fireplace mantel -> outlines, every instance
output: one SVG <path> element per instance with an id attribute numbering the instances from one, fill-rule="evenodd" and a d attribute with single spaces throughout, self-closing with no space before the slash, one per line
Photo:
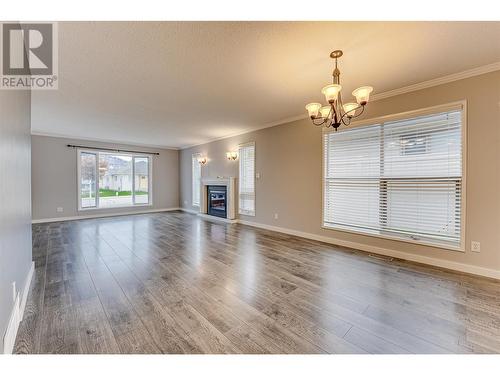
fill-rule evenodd
<path id="1" fill-rule="evenodd" d="M 236 201 L 235 199 L 236 193 L 236 177 L 208 177 L 201 179 L 201 186 L 200 193 L 201 191 L 200 208 L 200 213 L 203 215 L 207 215 L 208 202 L 207 195 L 207 185 L 220 186 L 226 186 L 227 202 L 227 220 L 236 220 L 236 209 L 235 205 Z"/>

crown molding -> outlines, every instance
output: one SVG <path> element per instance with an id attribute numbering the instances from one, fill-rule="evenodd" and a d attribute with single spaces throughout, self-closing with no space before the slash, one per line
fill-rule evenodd
<path id="1" fill-rule="evenodd" d="M 195 144 L 185 146 L 179 148 L 182 150 L 203 145 L 221 140 L 237 136 L 245 134 L 263 129 L 280 125 L 304 119 L 309 117 L 306 115 L 298 115 L 296 116 L 289 117 L 273 122 L 269 123 L 256 127 L 250 128 L 234 133 L 225 136 L 212 138 L 210 140 Z"/>
<path id="2" fill-rule="evenodd" d="M 132 146 L 153 148 L 171 150 L 182 150 L 191 148 L 233 137 L 246 134 L 255 131 L 288 123 L 308 118 L 305 114 L 285 118 L 280 120 L 264 124 L 259 126 L 246 129 L 220 137 L 214 137 L 202 142 L 178 147 L 174 147 L 139 143 L 123 142 L 118 142 L 115 140 L 81 137 L 76 137 L 62 134 L 50 133 L 45 133 L 33 131 L 30 133 L 33 135 L 45 136 L 99 142 L 114 143 Z M 500 70 L 500 61 L 489 64 L 433 79 L 372 95 L 370 101 L 373 102 L 391 97 L 416 91 L 456 81 Z"/>
<path id="3" fill-rule="evenodd" d="M 372 95 L 371 101 L 376 101 L 399 95 L 432 87 L 480 75 L 500 70 L 500 61 L 486 65 L 460 72 L 440 77 L 430 80 L 388 91 Z"/>
<path id="4" fill-rule="evenodd" d="M 370 101 L 371 102 L 384 99 L 391 97 L 440 85 L 468 78 L 500 70 L 500 61 L 490 64 L 474 68 L 460 72 L 440 77 L 388 91 L 372 95 Z M 308 118 L 307 114 L 295 116 L 286 118 L 254 128 L 248 129 L 237 133 L 215 138 L 201 143 L 185 146 L 179 148 L 182 150 L 214 142 L 220 140 L 248 133 L 270 127 L 276 126 L 295 121 Z"/>
<path id="5" fill-rule="evenodd" d="M 158 145 L 141 143 L 129 142 L 125 142 L 114 140 L 98 138 L 90 137 L 80 137 L 68 135 L 57 133 L 51 133 L 45 132 L 31 131 L 31 135 L 48 137 L 59 138 L 63 138 L 71 140 L 79 140 L 93 142 L 98 142 L 115 144 L 129 146 L 148 148 L 152 149 L 171 150 L 178 150 L 181 148 L 175 147 L 166 146 Z"/>

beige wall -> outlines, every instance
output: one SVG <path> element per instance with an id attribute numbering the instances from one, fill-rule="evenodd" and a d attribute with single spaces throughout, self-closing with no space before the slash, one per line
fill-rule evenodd
<path id="1" fill-rule="evenodd" d="M 14 305 L 12 294 L 12 283 L 15 281 L 17 292 L 22 300 L 23 292 L 32 263 L 31 228 L 30 171 L 30 111 L 31 95 L 30 91 L 20 90 L 0 90 L 0 233 L 0 353 L 3 353 L 3 340 Z"/>
<path id="2" fill-rule="evenodd" d="M 311 125 L 309 119 L 301 120 L 182 150 L 180 156 L 180 198 L 182 207 L 192 210 L 191 201 L 191 153 L 200 152 L 208 156 L 209 162 L 202 169 L 202 176 L 211 177 L 219 175 L 238 176 L 238 163 L 225 160 L 225 152 L 236 149 L 238 144 L 250 141 L 256 141 L 256 171 L 262 175 L 256 182 L 256 217 L 241 216 L 241 219 L 328 237 L 336 240 L 353 242 L 364 246 L 368 245 L 412 255 L 422 256 L 496 270 L 500 269 L 500 71 L 458 81 L 377 101 L 369 104 L 363 119 L 423 108 L 467 99 L 468 131 L 467 148 L 466 253 L 336 231 L 321 229 L 321 129 Z M 470 253 L 470 240 L 481 241 L 481 253 Z M 279 218 L 275 221 L 273 213 L 279 213 Z"/>
<path id="3" fill-rule="evenodd" d="M 179 150 L 158 149 L 116 144 L 32 135 L 32 216 L 34 220 L 55 218 L 139 211 L 154 209 L 177 208 L 179 203 Z M 116 208 L 112 209 L 102 209 L 78 211 L 77 190 L 77 149 L 67 148 L 66 144 L 75 144 L 96 147 L 104 147 L 140 151 L 159 152 L 160 156 L 153 156 L 152 175 L 153 205 L 149 206 Z M 63 207 L 63 213 L 56 212 L 57 207 Z"/>

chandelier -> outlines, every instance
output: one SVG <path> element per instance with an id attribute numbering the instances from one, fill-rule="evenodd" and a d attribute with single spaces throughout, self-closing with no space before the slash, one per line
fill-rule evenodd
<path id="1" fill-rule="evenodd" d="M 323 106 L 321 103 L 309 103 L 305 107 L 314 125 L 319 126 L 332 127 L 336 130 L 341 124 L 348 126 L 353 118 L 360 116 L 363 112 L 373 88 L 369 86 L 359 87 L 351 93 L 356 99 L 356 103 L 352 102 L 343 104 L 341 96 L 340 71 L 338 68 L 338 60 L 344 53 L 340 50 L 335 50 L 329 56 L 335 60 L 335 68 L 333 71 L 333 80 L 332 84 L 325 86 L 321 91 L 325 97 L 328 104 Z"/>

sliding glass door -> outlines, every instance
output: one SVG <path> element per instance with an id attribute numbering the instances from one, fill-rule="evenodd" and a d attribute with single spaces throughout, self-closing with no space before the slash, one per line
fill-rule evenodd
<path id="1" fill-rule="evenodd" d="M 79 182 L 78 188 L 80 196 L 79 209 L 99 208 L 103 209 L 139 205 L 151 205 L 151 156 L 117 153 L 79 150 L 78 164 Z"/>

